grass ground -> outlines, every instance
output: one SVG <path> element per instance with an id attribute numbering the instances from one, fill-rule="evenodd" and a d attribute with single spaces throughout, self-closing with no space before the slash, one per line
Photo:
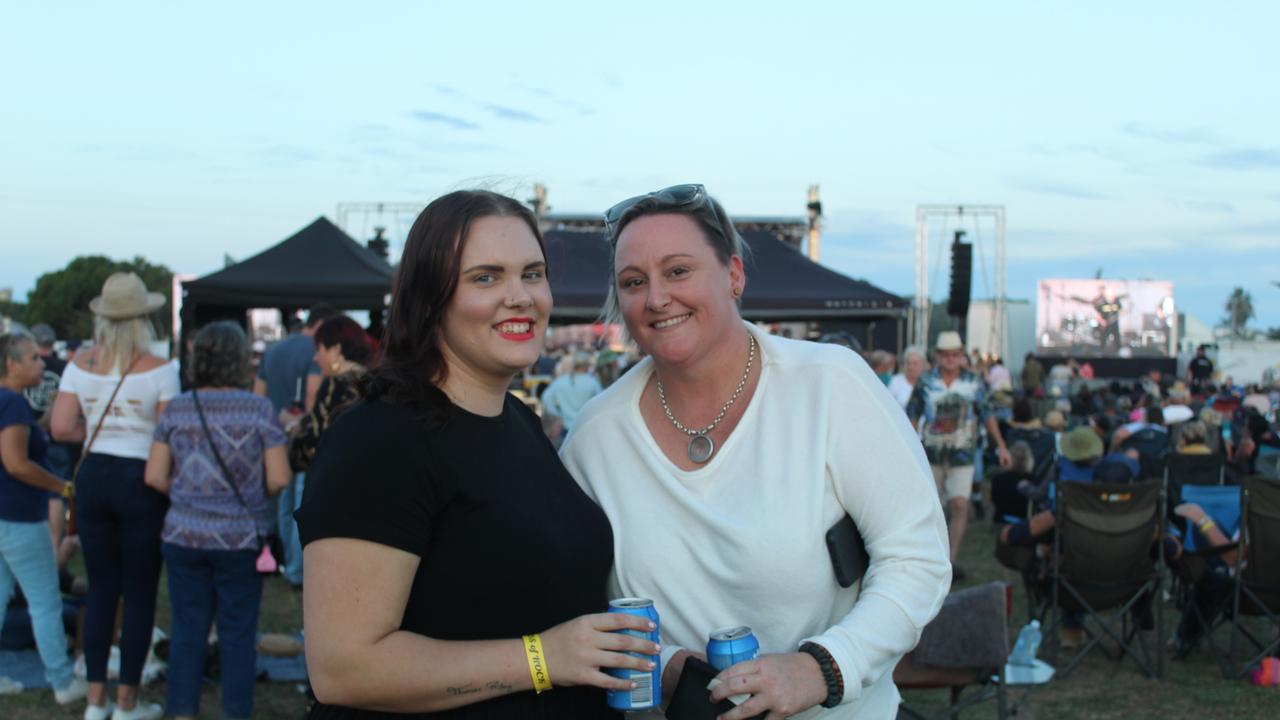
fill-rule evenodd
<path id="1" fill-rule="evenodd" d="M 1257 688 L 1245 681 L 1224 681 L 1212 659 L 1198 651 L 1182 662 L 1166 661 L 1166 676 L 1161 682 L 1144 677 L 1132 661 L 1116 662 L 1095 652 L 1066 679 L 1057 679 L 1022 699 L 1022 690 L 1012 692 L 1011 698 L 1019 703 L 1018 717 L 1022 720 L 1050 720 L 1084 718 L 1159 719 L 1191 717 L 1201 720 L 1259 718 L 1280 718 L 1280 688 Z M 994 538 L 988 523 L 973 522 L 962 549 L 961 562 L 969 574 L 965 586 L 998 580 L 1015 584 L 1015 614 L 1010 627 L 1011 636 L 1025 621 L 1025 603 L 1016 574 L 1000 566 L 992 555 Z M 45 690 L 0 697 L 0 718 L 7 720 L 77 720 L 82 717 L 83 704 L 64 709 L 55 705 L 50 691 Z M 260 628 L 263 632 L 295 632 L 301 625 L 301 596 L 276 577 L 266 584 Z M 265 720 L 300 720 L 304 711 L 304 700 L 294 684 L 261 683 L 257 686 L 255 717 Z M 945 708 L 947 690 L 904 692 L 905 702 L 917 711 L 936 712 Z M 201 718 L 220 718 L 216 685 L 206 684 L 202 701 Z M 162 580 L 157 623 L 165 629 L 169 624 L 168 592 Z M 995 717 L 995 703 L 985 703 L 963 712 L 961 718 Z M 144 689 L 144 699 L 163 703 L 164 687 L 162 682 Z M 1166 610 L 1166 626 L 1176 621 L 1176 612 L 1171 607 Z"/>

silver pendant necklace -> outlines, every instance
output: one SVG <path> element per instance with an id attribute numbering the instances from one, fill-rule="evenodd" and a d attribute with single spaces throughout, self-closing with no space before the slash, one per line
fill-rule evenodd
<path id="1" fill-rule="evenodd" d="M 750 343 L 747 364 L 741 379 L 733 393 L 710 424 L 700 429 L 688 428 L 675 418 L 668 404 L 665 393 L 665 389 L 660 379 L 657 380 L 657 390 L 662 407 L 668 420 L 680 431 L 690 436 L 687 453 L 690 460 L 699 464 L 707 462 L 714 453 L 715 445 L 709 434 L 721 421 L 729 409 L 741 395 L 745 388 L 752 368 L 756 351 L 756 342 L 753 335 L 748 333 Z"/>

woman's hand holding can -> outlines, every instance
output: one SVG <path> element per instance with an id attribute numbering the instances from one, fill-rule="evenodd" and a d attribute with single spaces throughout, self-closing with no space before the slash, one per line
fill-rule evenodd
<path id="1" fill-rule="evenodd" d="M 601 668 L 625 668 L 644 672 L 654 669 L 654 662 L 628 653 L 657 656 L 661 647 L 649 640 L 618 632 L 624 630 L 648 633 L 656 627 L 647 618 L 617 613 L 601 613 L 578 617 L 560 624 L 542 633 L 542 644 L 545 654 L 547 670 L 552 684 L 565 686 L 586 685 L 612 690 L 628 691 L 635 685 L 631 681 L 619 679 L 606 674 Z"/>

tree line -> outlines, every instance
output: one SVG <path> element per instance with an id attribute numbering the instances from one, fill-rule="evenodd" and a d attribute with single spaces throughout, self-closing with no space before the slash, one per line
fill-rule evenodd
<path id="1" fill-rule="evenodd" d="M 149 290 L 165 295 L 165 305 L 151 316 L 158 339 L 168 339 L 172 334 L 172 271 L 164 265 L 154 264 L 139 256 L 129 260 L 115 260 L 102 255 L 78 256 L 62 269 L 43 274 L 37 279 L 34 290 L 29 294 L 26 303 L 0 302 L 0 313 L 28 326 L 44 323 L 52 327 L 60 339 L 87 339 L 93 336 L 93 316 L 89 309 L 89 302 L 100 293 L 106 278 L 116 272 L 134 272 L 141 278 Z"/>

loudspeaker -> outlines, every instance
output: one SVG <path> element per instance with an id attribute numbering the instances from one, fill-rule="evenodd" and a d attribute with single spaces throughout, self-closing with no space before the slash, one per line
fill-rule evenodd
<path id="1" fill-rule="evenodd" d="M 967 316 L 970 301 L 972 264 L 972 244 L 960 241 L 958 236 L 951 246 L 951 267 L 949 296 L 947 306 L 948 316 L 963 318 Z"/>

